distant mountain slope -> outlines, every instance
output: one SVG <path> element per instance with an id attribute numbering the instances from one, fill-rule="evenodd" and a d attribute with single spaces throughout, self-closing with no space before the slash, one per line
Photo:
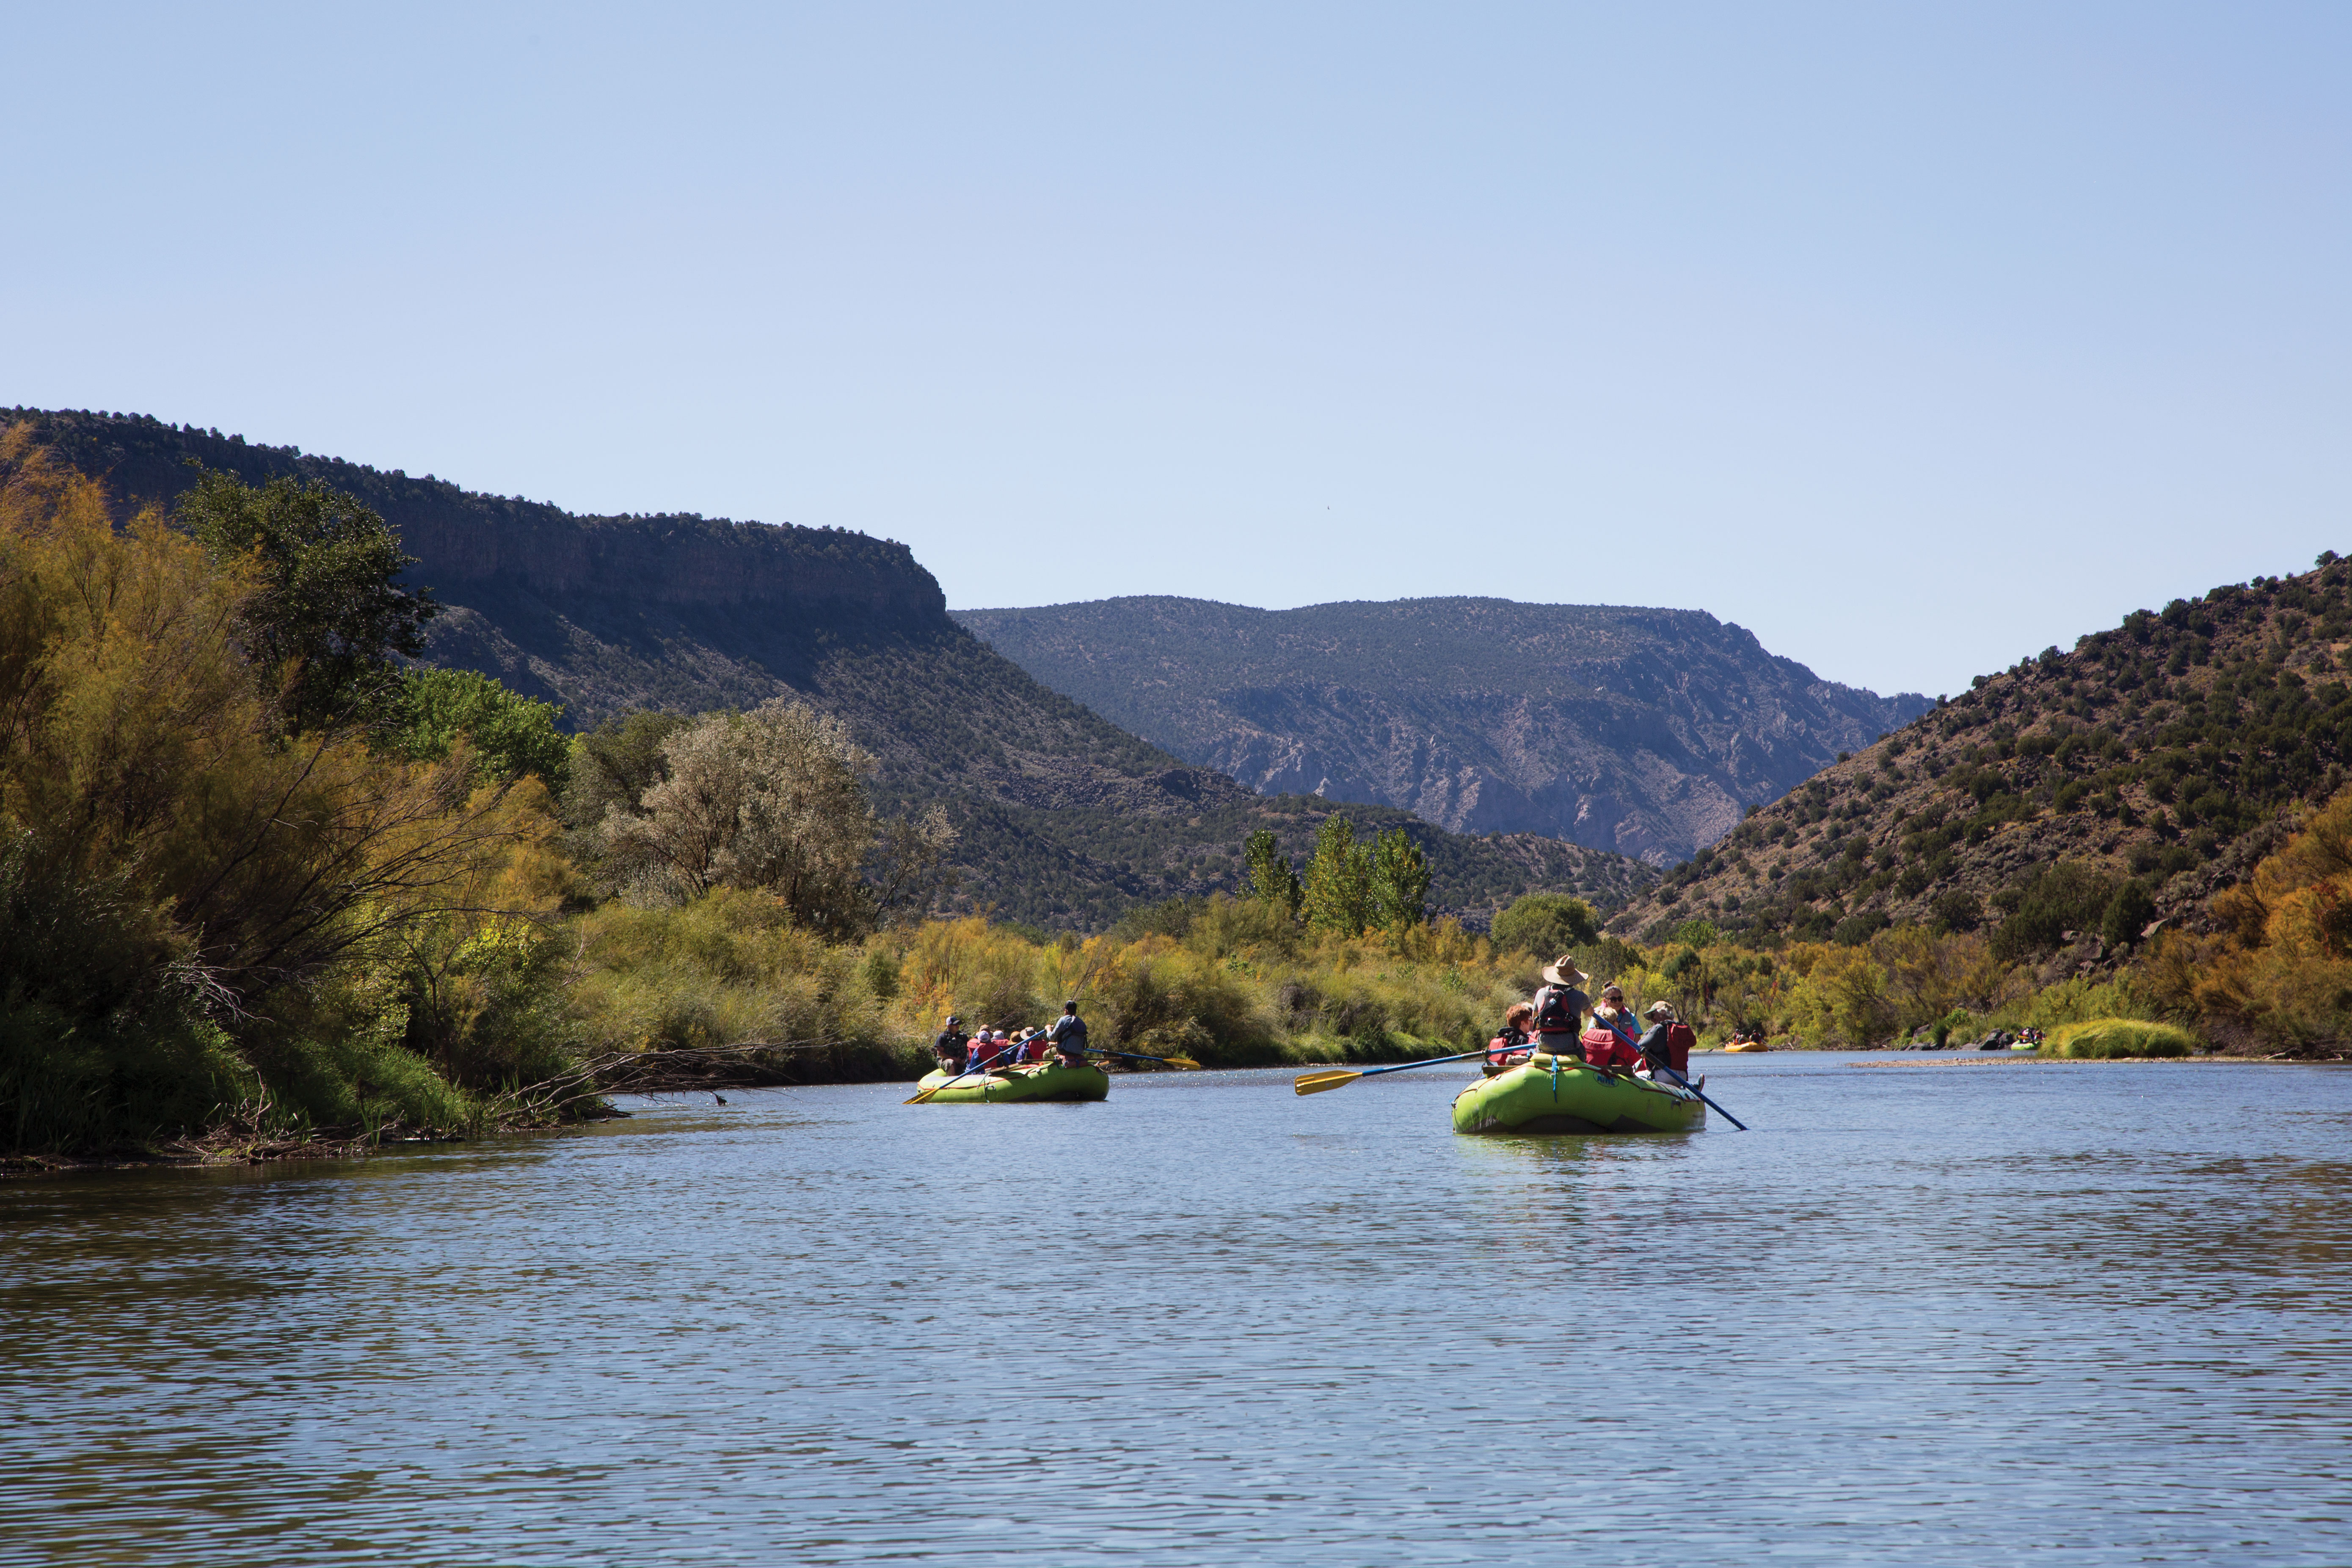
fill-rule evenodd
<path id="1" fill-rule="evenodd" d="M 940 586 L 902 545 L 852 532 L 672 515 L 581 518 L 545 503 L 473 493 L 435 478 L 416 478 L 139 416 L 16 409 L 0 419 L 31 418 L 59 456 L 105 480 L 123 501 L 171 500 L 194 481 L 189 457 L 257 483 L 283 473 L 323 480 L 357 496 L 394 523 L 420 564 L 412 574 L 448 607 L 432 627 L 432 659 L 493 674 L 520 690 L 563 703 L 569 724 L 586 726 L 635 706 L 690 710 L 751 704 L 789 690 L 842 715 L 881 763 L 877 792 L 887 805 L 941 801 L 962 830 L 963 903 L 1050 927 L 1098 930 L 1136 902 L 1234 886 L 1246 834 L 1268 825 L 1302 856 L 1327 802 L 1255 795 L 1219 773 L 1191 767 L 1034 679 L 949 619 Z M 1356 811 L 1360 826 L 1409 825 L 1434 861 L 1436 900 L 1474 918 L 1523 889 L 1578 890 L 1612 907 L 1654 879 L 1645 867 L 1551 840 L 1459 838 L 1394 812 Z"/>
<path id="2" fill-rule="evenodd" d="M 1699 612 L 1455 598 L 1330 604 L 1277 612 L 1174 597 L 1131 597 L 1036 608 L 953 611 L 954 617 L 1042 681 L 1181 757 L 1265 792 L 1297 791 L 1401 806 L 1456 831 L 1538 832 L 1667 865 L 1716 840 L 1739 822 L 1745 805 L 1774 798 L 1832 762 L 1927 710 L 1925 697 L 1886 697 L 1819 679 L 1801 664 L 1768 654 L 1750 633 Z"/>
<path id="3" fill-rule="evenodd" d="M 2112 935 L 2127 943 L 2158 920 L 2203 928 L 2208 900 L 2276 845 L 2301 809 L 2343 788 L 2351 763 L 2352 565 L 2329 554 L 2312 574 L 2234 585 L 2125 617 L 2123 625 L 2016 665 L 1759 812 L 1721 844 L 1673 872 L 1615 922 L 1628 932 L 1697 917 L 1736 930 L 1858 940 L 1889 921 L 1967 928 L 2022 919 L 2041 886 L 2053 908 L 2074 907 L 2080 929 L 2020 933 L 2028 947 L 2065 940 L 2091 957 L 2103 956 L 2099 898 L 2116 901 Z M 2037 880 L 2063 861 L 2072 886 L 2053 889 Z"/>

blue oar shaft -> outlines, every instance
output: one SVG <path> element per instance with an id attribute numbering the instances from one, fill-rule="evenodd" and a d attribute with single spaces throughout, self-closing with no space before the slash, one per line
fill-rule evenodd
<path id="1" fill-rule="evenodd" d="M 1372 1076 L 1484 1056 L 1488 1047 L 1482 1047 L 1478 1049 L 1455 1055 L 1388 1066 L 1363 1070 L 1358 1076 Z"/>
<path id="2" fill-rule="evenodd" d="M 1680 1075 L 1674 1073 L 1673 1068 L 1653 1063 L 1658 1068 L 1679 1079 L 1682 1085 L 1703 1102 L 1720 1113 L 1738 1130 L 1747 1131 L 1746 1125 Z M 1615 1023 L 1613 1019 L 1601 1019 L 1619 1038 L 1638 1050 L 1639 1041 L 1629 1037 Z"/>

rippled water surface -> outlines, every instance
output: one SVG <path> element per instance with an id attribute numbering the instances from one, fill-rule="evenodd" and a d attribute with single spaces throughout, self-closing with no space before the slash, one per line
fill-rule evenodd
<path id="1" fill-rule="evenodd" d="M 1455 1067 L 1391 1075 L 1300 1100 L 1279 1073 L 1121 1078 L 1104 1105 L 903 1108 L 897 1086 L 775 1090 L 637 1107 L 635 1119 L 583 1132 L 340 1164 L 53 1177 L 0 1185 L 0 1561 L 53 1563 L 2352 1563 L 2352 1072 L 2286 1067 L 1779 1057 L 1706 1059 L 1713 1093 L 1755 1129 L 1646 1139 L 1471 1140 L 1447 1131 Z"/>

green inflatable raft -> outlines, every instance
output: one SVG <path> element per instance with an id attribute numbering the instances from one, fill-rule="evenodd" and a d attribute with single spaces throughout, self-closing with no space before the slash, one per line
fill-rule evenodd
<path id="1" fill-rule="evenodd" d="M 1469 1085 L 1453 1102 L 1454 1127 L 1460 1133 L 1564 1133 L 1684 1131 L 1701 1128 L 1706 1116 L 1704 1103 L 1689 1090 L 1618 1072 L 1605 1074 L 1575 1058 L 1537 1054 L 1525 1064 Z"/>
<path id="2" fill-rule="evenodd" d="M 955 1081 L 957 1076 L 940 1069 L 926 1075 L 918 1085 L 919 1090 L 940 1089 L 926 1103 L 1003 1103 L 1102 1100 L 1108 1098 L 1109 1079 L 1104 1069 L 1091 1064 L 1075 1068 L 1048 1063 L 1006 1067 Z"/>

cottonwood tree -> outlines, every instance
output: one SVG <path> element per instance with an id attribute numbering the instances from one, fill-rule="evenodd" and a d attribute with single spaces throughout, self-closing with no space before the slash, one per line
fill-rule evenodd
<path id="1" fill-rule="evenodd" d="M 1424 923 L 1427 914 L 1427 899 L 1433 877 L 1424 855 L 1405 831 L 1400 827 L 1379 835 L 1370 852 L 1370 878 L 1374 923 L 1385 931 L 1402 931 Z"/>
<path id="2" fill-rule="evenodd" d="M 1244 862 L 1249 895 L 1291 919 L 1297 918 L 1304 897 L 1303 889 L 1287 856 L 1282 853 L 1276 834 L 1264 827 L 1252 833 L 1244 843 Z"/>
<path id="3" fill-rule="evenodd" d="M 252 586 L 239 616 L 242 648 L 265 682 L 276 687 L 284 725 L 297 731 L 342 725 L 362 718 L 397 689 L 400 659 L 416 658 L 425 647 L 424 626 L 440 609 L 426 595 L 400 586 L 398 576 L 416 561 L 403 552 L 396 531 L 366 505 L 319 481 L 306 485 L 284 476 L 257 489 L 223 471 L 206 469 L 177 505 L 175 520 L 218 565 L 242 565 Z"/>
<path id="4" fill-rule="evenodd" d="M 1518 898 L 1493 920 L 1492 937 L 1498 951 L 1530 952 L 1547 958 L 1593 943 L 1600 938 L 1600 920 L 1586 900 L 1563 894 L 1532 893 Z"/>
<path id="5" fill-rule="evenodd" d="M 955 833 L 937 805 L 921 817 L 884 823 L 868 804 L 862 782 L 874 772 L 875 759 L 852 741 L 845 722 L 780 697 L 751 711 L 708 713 L 661 742 L 664 777 L 643 792 L 635 813 L 609 805 L 600 835 L 607 870 L 640 900 L 688 901 L 719 887 L 762 890 L 775 895 L 797 920 L 820 930 L 847 933 L 864 928 L 894 901 L 926 885 L 955 839 Z M 870 863 L 877 870 L 878 886 L 863 876 Z"/>
<path id="6" fill-rule="evenodd" d="M 1325 818 L 1318 831 L 1317 845 L 1305 879 L 1303 908 L 1308 925 L 1349 937 L 1360 937 L 1371 925 L 1375 914 L 1370 858 L 1356 841 L 1351 821 L 1344 815 L 1336 813 Z"/>

